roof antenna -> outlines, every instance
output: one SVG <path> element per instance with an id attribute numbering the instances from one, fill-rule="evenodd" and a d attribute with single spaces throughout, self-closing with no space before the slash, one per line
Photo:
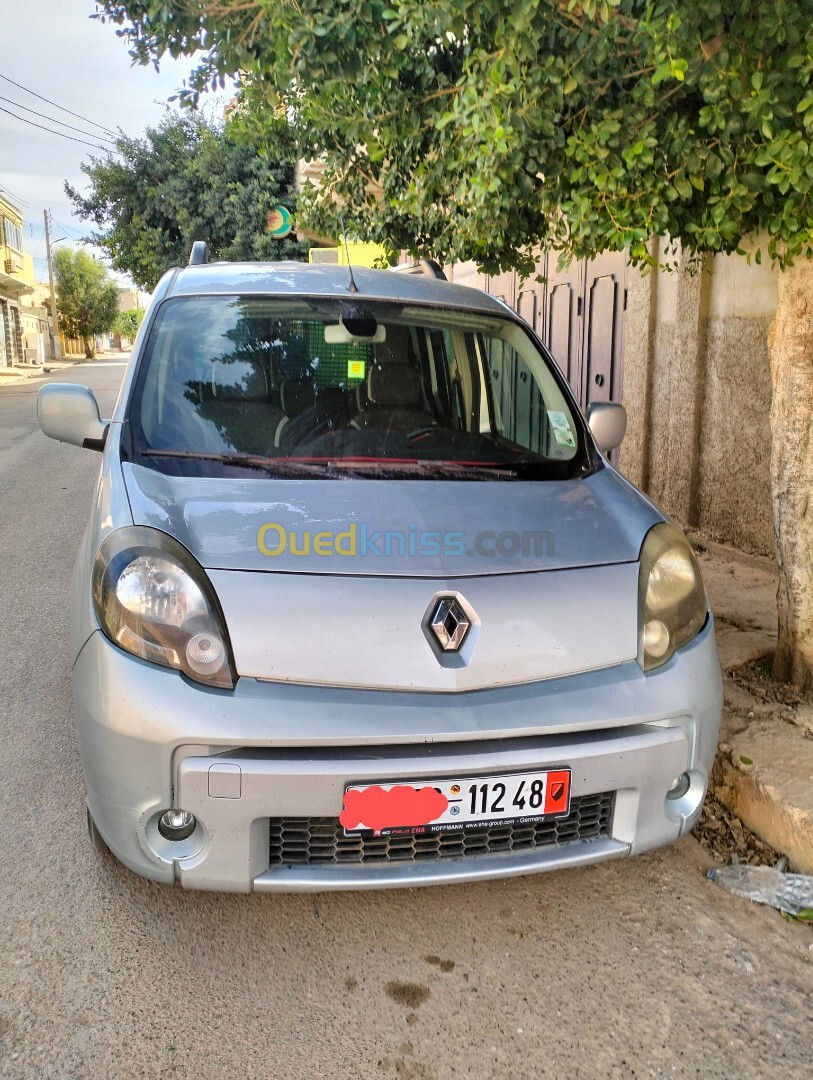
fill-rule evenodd
<path id="1" fill-rule="evenodd" d="M 351 264 L 347 239 L 344 215 L 340 215 L 340 219 L 342 227 L 342 239 L 347 260 L 349 275 L 349 283 L 346 290 L 351 293 L 358 293 L 358 288 L 355 281 Z"/>

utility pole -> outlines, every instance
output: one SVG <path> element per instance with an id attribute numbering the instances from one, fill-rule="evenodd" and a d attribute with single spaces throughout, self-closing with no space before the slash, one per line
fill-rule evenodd
<path id="1" fill-rule="evenodd" d="M 51 331 L 51 349 L 52 359 L 60 359 L 60 347 L 58 329 L 56 302 L 51 243 L 49 211 L 45 209 L 44 214 L 44 224 L 50 289 Z"/>

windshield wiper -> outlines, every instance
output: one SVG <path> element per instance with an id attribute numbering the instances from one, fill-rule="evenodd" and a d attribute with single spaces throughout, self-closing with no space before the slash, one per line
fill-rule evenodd
<path id="1" fill-rule="evenodd" d="M 363 459 L 334 459 L 330 464 L 336 469 L 358 470 L 371 469 L 398 472 L 414 472 L 423 475 L 430 474 L 436 478 L 451 475 L 464 475 L 469 478 L 486 480 L 503 479 L 516 479 L 518 474 L 515 469 L 507 468 L 501 464 L 484 462 L 464 462 L 441 460 L 401 459 L 395 458 Z"/>
<path id="2" fill-rule="evenodd" d="M 388 458 L 277 457 L 234 453 L 146 448 L 139 451 L 143 456 L 215 461 L 239 467 L 251 468 L 273 475 L 313 476 L 348 479 L 351 472 L 368 470 L 380 473 L 412 472 L 439 478 L 450 475 L 464 475 L 468 478 L 488 480 L 517 478 L 517 471 L 497 463 Z"/>
<path id="3" fill-rule="evenodd" d="M 314 460 L 293 460 L 282 457 L 267 457 L 249 454 L 147 448 L 138 450 L 141 456 L 214 461 L 239 467 L 251 468 L 273 476 L 287 473 L 294 476 L 309 475 L 323 477 L 327 475 L 336 478 L 345 478 L 341 474 L 333 473 L 330 468 L 331 462 Z"/>

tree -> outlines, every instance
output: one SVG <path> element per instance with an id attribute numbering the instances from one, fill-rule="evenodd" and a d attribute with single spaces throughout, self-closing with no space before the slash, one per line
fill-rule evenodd
<path id="1" fill-rule="evenodd" d="M 225 124 L 208 122 L 200 114 L 168 114 L 157 129 L 147 129 L 143 138 L 120 137 L 115 141 L 118 153 L 92 159 L 81 167 L 90 184 L 85 195 L 66 183 L 66 190 L 79 216 L 97 226 L 89 240 L 102 248 L 114 268 L 127 273 L 139 287 L 151 290 L 168 267 L 186 264 L 193 240 L 207 240 L 211 257 L 236 260 L 302 258 L 306 249 L 292 236 L 277 240 L 268 234 L 268 214 L 278 203 L 291 211 L 295 209 L 293 159 L 260 152 L 250 141 L 237 143 L 225 133 Z"/>
<path id="2" fill-rule="evenodd" d="M 144 309 L 133 309 L 119 312 L 116 318 L 113 329 L 119 336 L 133 340 L 135 338 L 144 316 Z"/>
<path id="3" fill-rule="evenodd" d="M 774 383 L 772 470 L 776 548 L 782 583 L 779 593 L 780 637 L 773 670 L 804 687 L 813 684 L 813 454 L 811 333 L 806 297 L 813 295 L 813 4 L 808 0 L 539 0 L 345 0 L 341 5 L 287 0 L 102 0 L 99 14 L 119 25 L 138 62 L 158 62 L 163 55 L 201 55 L 183 97 L 196 104 L 202 91 L 240 73 L 234 124 L 244 137 L 272 145 L 289 124 L 303 156 L 320 157 L 325 167 L 321 187 L 307 192 L 299 213 L 316 229 L 337 231 L 339 207 L 359 236 L 447 261 L 474 259 L 489 273 L 513 267 L 532 274 L 538 248 L 559 250 L 561 261 L 627 248 L 633 262 L 647 263 L 649 236 L 666 236 L 690 253 L 737 251 L 744 236 L 765 233 L 767 254 L 785 268 L 770 348 Z"/>
<path id="4" fill-rule="evenodd" d="M 110 331 L 115 323 L 118 304 L 118 293 L 116 283 L 110 277 L 106 268 L 84 251 L 61 248 L 55 253 L 54 260 L 58 316 L 60 329 L 69 337 L 81 340 L 84 345 L 86 359 L 94 356 L 94 335 Z"/>

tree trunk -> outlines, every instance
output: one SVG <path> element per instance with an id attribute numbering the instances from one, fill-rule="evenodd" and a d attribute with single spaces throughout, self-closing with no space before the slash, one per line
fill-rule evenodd
<path id="1" fill-rule="evenodd" d="M 93 359 L 95 355 L 93 339 L 86 338 L 84 339 L 85 359 Z"/>
<path id="2" fill-rule="evenodd" d="M 779 275 L 777 311 L 770 330 L 769 345 L 773 389 L 771 411 L 771 478 L 776 554 L 780 577 L 778 596 L 779 638 L 773 666 L 774 676 L 806 690 L 813 688 L 813 261 L 802 258 Z"/>

